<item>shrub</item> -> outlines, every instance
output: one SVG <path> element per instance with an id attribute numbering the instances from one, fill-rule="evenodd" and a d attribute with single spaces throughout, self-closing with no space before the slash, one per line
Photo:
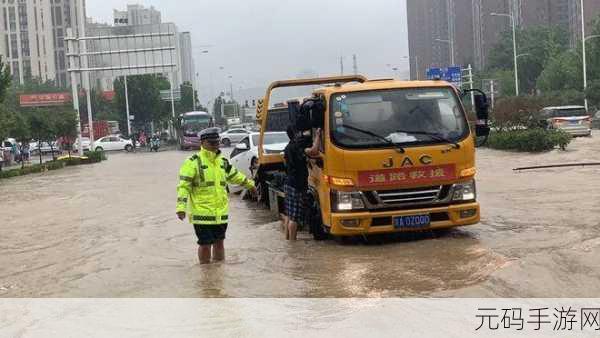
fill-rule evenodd
<path id="1" fill-rule="evenodd" d="M 88 158 L 88 159 L 84 161 L 82 162 L 86 164 L 93 163 L 97 163 L 107 159 L 107 158 L 104 152 L 94 151 L 84 152 L 84 156 Z"/>
<path id="2" fill-rule="evenodd" d="M 493 132 L 490 136 L 488 142 L 488 146 L 495 149 L 531 152 L 540 152 L 552 150 L 557 146 L 564 150 L 571 140 L 571 136 L 564 131 L 556 130 L 531 129 L 529 130 L 515 130 L 499 132 Z"/>

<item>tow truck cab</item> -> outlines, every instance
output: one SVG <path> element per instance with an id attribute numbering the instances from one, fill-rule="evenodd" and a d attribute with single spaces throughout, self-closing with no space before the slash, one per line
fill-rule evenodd
<path id="1" fill-rule="evenodd" d="M 272 90 L 281 86 L 334 83 L 314 91 L 314 97 L 320 99 L 323 104 L 322 116 L 316 118 L 321 125 L 313 126 L 312 134 L 318 126 L 324 130 L 319 158 L 309 160 L 309 191 L 306 222 L 316 239 L 325 238 L 327 234 L 338 236 L 347 236 L 447 228 L 474 224 L 480 221 L 480 207 L 476 197 L 475 141 L 459 93 L 451 84 L 441 81 L 401 81 L 389 80 L 369 81 L 360 76 L 276 82 L 270 86 L 258 112 L 262 132 L 268 131 L 274 125 L 270 120 L 268 102 Z M 280 172 L 283 167 L 283 154 L 267 154 L 262 151 L 262 133 L 259 149 L 259 177 L 273 177 L 269 173 Z M 266 182 L 272 191 L 274 185 Z"/>

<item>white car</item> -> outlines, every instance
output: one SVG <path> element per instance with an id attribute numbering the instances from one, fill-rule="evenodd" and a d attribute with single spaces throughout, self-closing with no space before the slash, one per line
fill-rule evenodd
<path id="1" fill-rule="evenodd" d="M 41 142 L 39 148 L 38 147 L 38 142 L 30 142 L 29 146 L 30 150 L 30 154 L 33 156 L 35 155 L 39 155 L 40 150 L 42 154 L 42 155 L 54 153 L 60 153 L 59 147 L 58 146 L 56 142 L 55 141 L 50 144 L 47 142 Z"/>
<path id="2" fill-rule="evenodd" d="M 254 177 L 254 170 L 258 162 L 258 146 L 260 133 L 252 133 L 244 138 L 236 145 L 231 154 L 230 157 L 231 164 L 245 175 L 250 178 Z M 263 151 L 268 154 L 282 153 L 289 142 L 289 138 L 285 132 L 267 132 L 265 135 Z M 242 190 L 242 188 L 237 186 L 230 186 L 230 191 L 235 192 Z"/>
<path id="3" fill-rule="evenodd" d="M 90 139 L 86 137 L 83 137 L 81 138 L 82 142 L 82 147 L 83 151 L 89 151 L 90 149 L 91 143 Z M 76 140 L 73 145 L 73 150 L 78 150 L 79 148 L 79 140 Z"/>
<path id="4" fill-rule="evenodd" d="M 221 142 L 223 146 L 228 147 L 232 145 L 236 144 L 246 137 L 251 133 L 249 130 L 241 128 L 237 128 L 233 129 L 230 129 L 220 134 Z"/>
<path id="5" fill-rule="evenodd" d="M 119 136 L 113 135 L 109 135 L 111 136 L 106 136 L 95 141 L 94 144 L 95 148 L 93 149 L 96 151 L 110 151 L 125 150 L 129 152 L 133 150 L 133 144 L 131 140 Z"/>

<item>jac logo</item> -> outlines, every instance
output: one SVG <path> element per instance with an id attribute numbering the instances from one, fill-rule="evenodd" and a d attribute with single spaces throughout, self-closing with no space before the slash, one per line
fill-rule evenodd
<path id="1" fill-rule="evenodd" d="M 431 156 L 427 155 L 423 155 L 419 158 L 419 162 L 424 165 L 429 165 L 433 163 L 433 159 Z M 401 167 L 409 167 L 414 166 L 414 162 L 408 157 L 406 157 L 402 160 L 400 168 Z M 393 168 L 394 166 L 394 159 L 390 157 L 390 158 L 383 163 L 383 167 L 386 168 Z"/>

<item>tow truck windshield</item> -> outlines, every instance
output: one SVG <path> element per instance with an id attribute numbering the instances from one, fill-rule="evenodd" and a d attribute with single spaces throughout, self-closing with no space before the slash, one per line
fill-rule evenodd
<path id="1" fill-rule="evenodd" d="M 376 91 L 344 93 L 333 95 L 331 102 L 331 136 L 335 144 L 349 148 L 371 148 L 396 146 L 400 145 L 404 146 L 447 143 L 455 144 L 467 136 L 469 131 L 465 115 L 454 92 L 449 88 L 430 88 L 412 89 L 396 89 Z M 355 126 L 360 126 L 360 130 Z"/>

